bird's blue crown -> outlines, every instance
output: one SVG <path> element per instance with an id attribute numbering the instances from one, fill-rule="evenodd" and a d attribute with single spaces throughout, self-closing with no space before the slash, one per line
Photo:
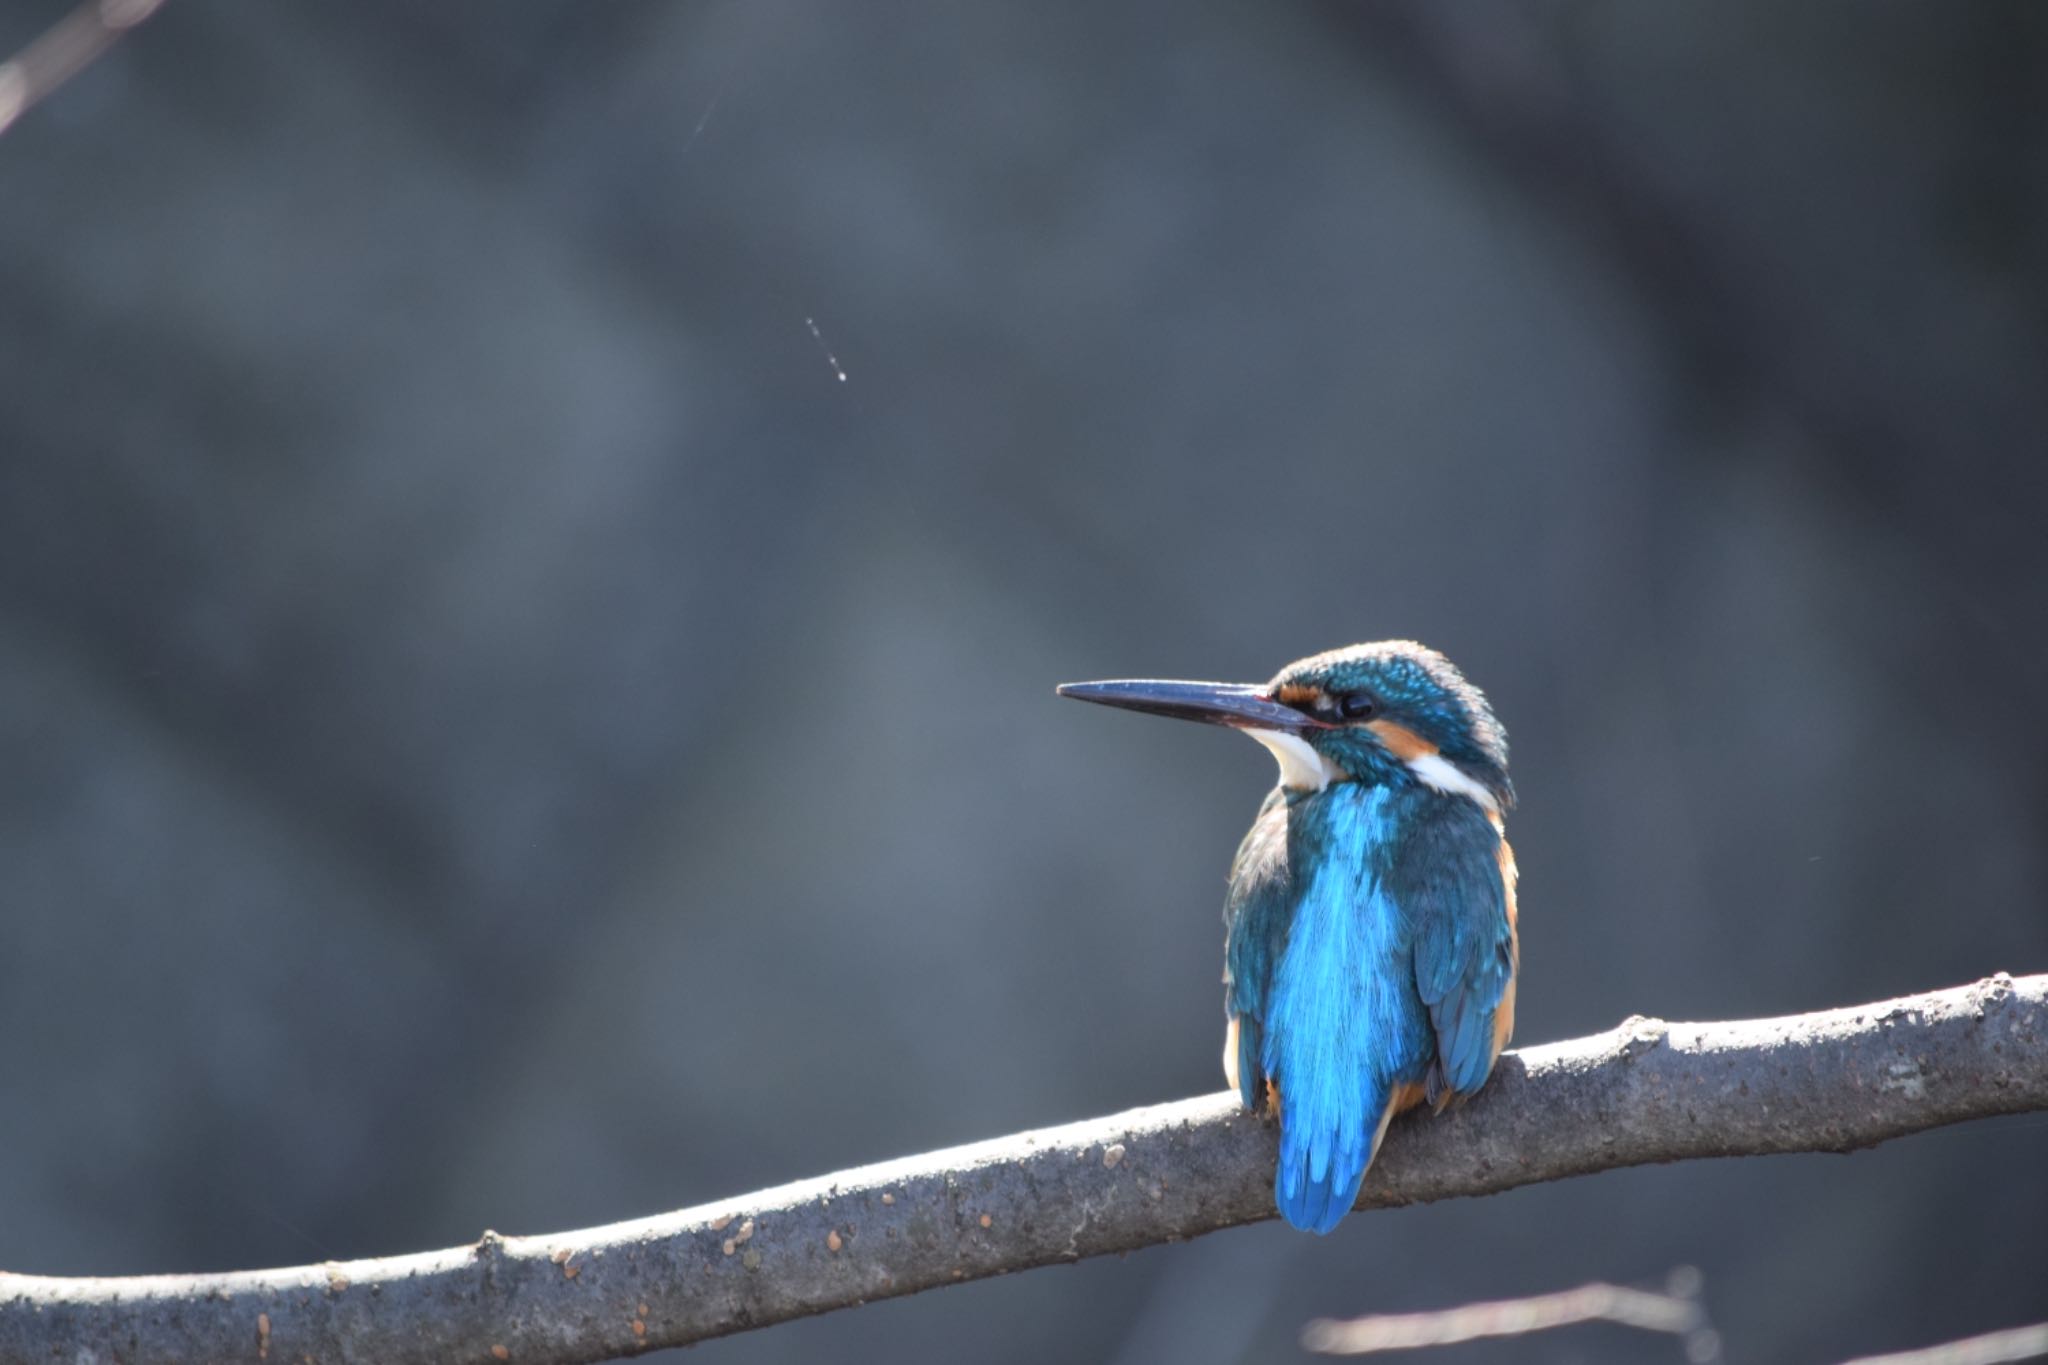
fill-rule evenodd
<path id="1" fill-rule="evenodd" d="M 1507 772 L 1508 740 L 1484 695 L 1443 654 L 1413 641 L 1398 640 L 1356 645 L 1317 654 L 1288 665 L 1269 683 L 1269 696 L 1319 722 L 1301 731 L 1302 738 L 1349 777 L 1366 782 L 1413 781 L 1413 762 L 1434 753 L 1492 796 L 1496 809 L 1506 811 L 1515 797 Z"/>

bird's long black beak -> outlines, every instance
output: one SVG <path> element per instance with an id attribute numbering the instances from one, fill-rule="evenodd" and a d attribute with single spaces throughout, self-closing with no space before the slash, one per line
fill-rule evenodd
<path id="1" fill-rule="evenodd" d="M 1313 728 L 1324 728 L 1323 723 L 1299 710 L 1272 700 L 1261 685 L 1151 680 L 1116 680 L 1058 685 L 1058 695 L 1141 712 L 1234 727 L 1299 732 Z"/>

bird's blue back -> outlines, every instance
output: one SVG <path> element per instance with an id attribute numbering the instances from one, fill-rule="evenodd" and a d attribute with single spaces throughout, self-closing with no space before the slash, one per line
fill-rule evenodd
<path id="1" fill-rule="evenodd" d="M 1237 1077 L 1248 1107 L 1264 1108 L 1270 1081 L 1283 1129 L 1274 1193 L 1280 1211 L 1294 1226 L 1327 1233 L 1350 1208 L 1391 1113 L 1425 1094 L 1434 1099 L 1472 1093 L 1486 1080 L 1501 1042 L 1500 1014 L 1516 968 L 1508 864 L 1500 832 L 1474 801 L 1416 784 L 1341 782 L 1316 792 L 1273 791 L 1238 852 L 1227 906 L 1228 1011 L 1237 1022 Z"/>

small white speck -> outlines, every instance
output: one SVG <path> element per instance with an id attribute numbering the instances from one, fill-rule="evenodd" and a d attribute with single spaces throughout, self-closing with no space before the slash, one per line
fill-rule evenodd
<path id="1" fill-rule="evenodd" d="M 839 382 L 844 383 L 848 381 L 848 375 L 824 339 L 818 326 L 813 318 L 806 317 L 805 321 L 806 325 L 821 349 Z"/>

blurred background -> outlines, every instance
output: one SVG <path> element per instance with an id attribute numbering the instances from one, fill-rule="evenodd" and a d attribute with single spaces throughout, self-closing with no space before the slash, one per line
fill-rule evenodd
<path id="1" fill-rule="evenodd" d="M 1260 680 L 1297 655 L 1361 639 L 1414 635 L 1445 650 L 1492 695 L 1514 738 L 1524 945 L 1519 1041 L 1570 1038 L 1640 1013 L 1699 1019 L 1803 1011 L 2048 967 L 2048 728 L 2048 9 L 2024 3 L 1051 5 L 521 0 L 304 5 L 176 0 L 0 142 L 0 1266 L 60 1274 L 216 1270 L 389 1253 L 639 1216 L 866 1162 L 1219 1088 L 1222 878 L 1273 764 L 1232 736 L 1056 701 L 1057 681 L 1128 674 Z M 700 1347 L 718 1365 L 822 1358 L 1228 1362 L 1290 1358 L 1307 1317 L 1432 1307 L 1697 1266 L 1732 1360 L 1819 1362 L 2048 1316 L 2048 1119 L 1950 1129 L 1867 1153 L 1650 1168 L 1351 1220 L 1325 1241 L 1266 1226 L 832 1315 Z M 1447 1362 L 1677 1359 L 1677 1346 L 1599 1327 L 1433 1355 Z M 0 52 L 18 48 L 69 5 L 0 3 Z"/>

